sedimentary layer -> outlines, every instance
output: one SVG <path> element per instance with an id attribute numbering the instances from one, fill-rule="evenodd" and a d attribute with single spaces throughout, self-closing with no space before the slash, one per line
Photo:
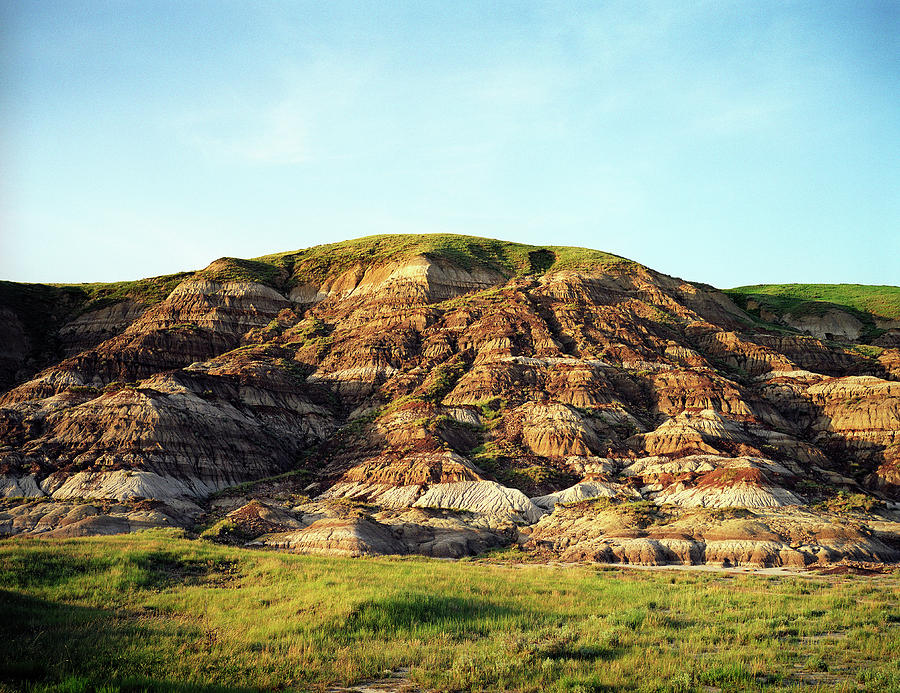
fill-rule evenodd
<path id="1" fill-rule="evenodd" d="M 243 531 L 242 537 L 291 550 L 362 555 L 381 552 L 458 556 L 509 543 L 567 559 L 802 564 L 842 559 L 893 561 L 900 483 L 900 349 L 891 345 L 891 327 L 881 328 L 878 346 L 859 341 L 867 335 L 848 322 L 825 341 L 812 329 L 775 328 L 711 287 L 666 276 L 630 261 L 583 249 L 531 247 L 463 237 L 380 237 L 248 261 L 225 258 L 180 278 L 162 296 L 128 292 L 88 310 L 59 309 L 38 333 L 24 303 L 0 306 L 7 327 L 0 336 L 0 368 L 9 386 L 0 397 L 0 493 L 7 498 L 28 498 L 6 524 L 7 535 L 66 526 L 127 531 L 147 525 L 110 505 L 150 502 L 173 523 L 191 527 L 219 518 L 212 500 L 247 482 L 272 512 L 280 508 L 298 524 L 272 522 L 271 532 Z M 671 521 L 636 530 L 572 508 L 605 497 L 607 514 L 626 514 L 643 503 Z M 277 496 L 285 491 L 332 509 L 312 521 Z M 717 515 L 735 508 L 753 515 L 741 528 Z M 336 512 L 343 502 L 360 512 L 352 517 Z M 36 373 L 27 370 L 42 359 L 51 361 Z"/>

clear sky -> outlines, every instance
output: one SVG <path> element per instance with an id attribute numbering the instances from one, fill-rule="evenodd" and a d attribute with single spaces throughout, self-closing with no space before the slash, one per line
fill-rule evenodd
<path id="1" fill-rule="evenodd" d="M 112 281 L 200 268 L 222 255 L 249 257 L 377 233 L 456 232 L 540 244 L 589 246 L 623 255 L 667 273 L 724 287 L 761 282 L 900 283 L 900 0 L 883 0 L 590 2 L 321 0 L 317 2 L 205 0 L 0 0 L 0 171 L 0 278 L 24 281 Z"/>

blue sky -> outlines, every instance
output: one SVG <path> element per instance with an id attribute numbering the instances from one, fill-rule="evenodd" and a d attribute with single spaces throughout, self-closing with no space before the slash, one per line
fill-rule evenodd
<path id="1" fill-rule="evenodd" d="M 468 2 L 106 1 L 0 0 L 0 117 L 3 175 L 0 191 L 0 278 L 24 281 L 112 281 L 196 269 L 223 255 L 249 257 L 377 233 L 454 232 L 542 244 L 587 246 L 618 253 L 667 273 L 724 287 L 763 282 L 900 283 L 900 2 L 859 0 L 844 2 Z"/>

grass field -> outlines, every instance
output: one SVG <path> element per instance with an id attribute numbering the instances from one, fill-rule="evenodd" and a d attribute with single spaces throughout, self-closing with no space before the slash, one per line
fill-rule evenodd
<path id="1" fill-rule="evenodd" d="M 133 535 L 60 541 L 8 541 L 0 544 L 0 690 L 118 691 L 316 690 L 370 680 L 407 667 L 410 680 L 424 688 L 446 690 L 589 691 L 791 690 L 809 686 L 823 690 L 900 690 L 900 576 L 770 577 L 691 572 L 634 571 L 596 567 L 556 567 L 411 559 L 334 559 L 242 550 L 182 538 L 176 531 L 155 531 Z"/>
<path id="2" fill-rule="evenodd" d="M 752 298 L 768 309 L 778 314 L 804 315 L 809 314 L 820 314 L 829 308 L 826 304 L 833 304 L 855 313 L 893 320 L 900 319 L 900 287 L 850 284 L 770 284 L 738 287 L 724 291 L 742 307 L 746 307 L 746 302 Z"/>

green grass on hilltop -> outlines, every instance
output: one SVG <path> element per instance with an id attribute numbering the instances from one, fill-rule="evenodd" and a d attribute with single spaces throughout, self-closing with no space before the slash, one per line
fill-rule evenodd
<path id="1" fill-rule="evenodd" d="M 194 274 L 190 272 L 123 282 L 69 284 L 61 283 L 49 284 L 0 281 L 0 305 L 22 314 L 29 315 L 40 314 L 45 316 L 62 310 L 68 317 L 126 300 L 132 300 L 149 305 L 158 303 L 165 299 L 180 282 Z"/>
<path id="2" fill-rule="evenodd" d="M 197 272 L 195 278 L 218 282 L 258 282 L 279 289 L 284 289 L 288 280 L 288 275 L 284 262 L 240 259 L 241 258 L 224 257 L 213 262 L 206 268 Z"/>
<path id="3" fill-rule="evenodd" d="M 294 281 L 319 283 L 327 276 L 335 276 L 357 265 L 366 267 L 389 261 L 407 259 L 417 255 L 448 260 L 465 269 L 484 268 L 494 270 L 507 277 L 565 269 L 586 269 L 633 262 L 605 252 L 581 248 L 550 246 L 535 246 L 491 239 L 451 234 L 405 235 L 377 235 L 336 243 L 312 247 L 304 250 L 261 257 L 256 260 L 273 265 L 291 266 Z"/>
<path id="4" fill-rule="evenodd" d="M 256 281 L 284 291 L 301 282 L 319 283 L 329 276 L 336 276 L 357 265 L 367 267 L 388 261 L 408 259 L 417 255 L 446 259 L 465 269 L 485 268 L 495 270 L 508 277 L 564 269 L 587 269 L 634 263 L 618 256 L 592 249 L 552 246 L 535 246 L 483 238 L 446 234 L 424 235 L 407 234 L 372 236 L 251 259 L 225 257 L 218 259 L 202 270 L 124 282 L 76 284 L 29 284 L 0 281 L 0 306 L 10 308 L 21 317 L 48 315 L 51 306 L 65 307 L 65 319 L 127 299 L 153 304 L 164 300 L 180 282 L 191 277 L 216 281 Z"/>
<path id="5" fill-rule="evenodd" d="M 23 283 L 0 281 L 0 307 L 12 311 L 20 321 L 28 338 L 33 352 L 44 357 L 55 350 L 53 336 L 56 330 L 67 322 L 88 311 L 102 308 L 129 299 L 150 305 L 162 302 L 180 282 L 192 273 L 177 274 L 139 280 L 110 283 L 58 284 Z"/>
<path id="6" fill-rule="evenodd" d="M 900 619 L 897 576 L 766 577 L 694 572 L 649 572 L 588 567 L 557 567 L 438 561 L 420 558 L 336 559 L 246 550 L 184 539 L 175 531 L 158 531 L 74 540 L 19 540 L 0 543 L 0 690 L 61 691 L 174 691 L 317 690 L 367 681 L 401 669 L 422 689 L 470 691 L 611 691 L 792 690 L 801 685 L 824 691 L 897 690 L 900 685 Z"/>
<path id="7" fill-rule="evenodd" d="M 125 300 L 132 300 L 149 305 L 153 305 L 166 299 L 179 283 L 192 276 L 193 272 L 183 272 L 174 274 L 137 280 L 108 283 L 98 283 L 67 285 L 54 285 L 58 286 L 83 290 L 89 299 L 82 308 L 84 312 L 101 308 Z"/>
<path id="8" fill-rule="evenodd" d="M 34 362 L 39 366 L 57 356 L 56 330 L 81 314 L 130 299 L 150 305 L 163 301 L 180 282 L 193 277 L 213 281 L 254 281 L 286 293 L 299 283 L 310 282 L 320 284 L 329 276 L 335 277 L 355 266 L 367 267 L 388 261 L 408 259 L 417 255 L 446 259 L 465 269 L 485 268 L 494 270 L 507 277 L 542 273 L 550 270 L 585 269 L 635 264 L 623 258 L 591 249 L 551 246 L 543 247 L 475 237 L 445 234 L 429 235 L 406 234 L 372 236 L 252 259 L 226 257 L 218 259 L 202 270 L 125 282 L 72 284 L 34 284 L 0 281 L 0 308 L 10 309 L 21 322 L 28 337 Z"/>
<path id="9" fill-rule="evenodd" d="M 724 291 L 744 308 L 748 300 L 753 299 L 772 312 L 782 315 L 820 315 L 829 309 L 837 307 L 852 313 L 893 320 L 900 319 L 900 287 L 879 285 L 839 284 L 771 284 L 738 287 Z"/>

